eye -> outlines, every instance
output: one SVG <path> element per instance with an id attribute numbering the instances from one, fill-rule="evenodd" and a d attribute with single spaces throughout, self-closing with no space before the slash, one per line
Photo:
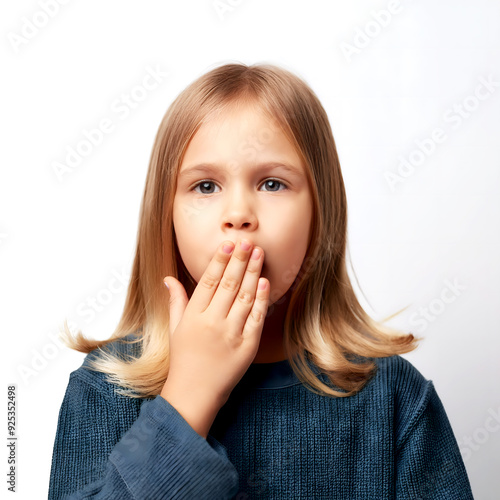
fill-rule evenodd
<path id="1" fill-rule="evenodd" d="M 274 186 L 280 185 L 284 187 L 283 191 L 288 189 L 288 186 L 282 182 L 276 179 L 269 178 L 268 180 L 267 178 L 263 185 L 267 185 L 271 184 L 271 187 Z M 278 192 L 279 190 L 280 189 L 275 190 L 273 189 L 269 192 Z"/>
<path id="2" fill-rule="evenodd" d="M 280 191 L 279 186 L 283 186 L 283 190 L 287 190 L 288 186 L 283 182 L 273 178 L 269 178 L 261 185 L 267 187 L 266 191 L 271 192 L 276 192 Z M 210 190 L 210 185 L 215 185 L 214 181 L 208 180 L 202 180 L 196 184 L 190 189 L 200 194 L 215 194 L 212 192 L 196 191 L 199 186 L 202 190 L 206 189 Z M 272 189 L 277 186 L 279 189 Z"/>
<path id="3" fill-rule="evenodd" d="M 204 180 L 199 182 L 194 186 L 193 186 L 192 190 L 196 190 L 197 187 L 200 186 L 204 189 L 207 188 L 207 185 L 216 184 L 212 181 L 208 180 Z M 196 191 L 199 194 L 214 194 L 212 193 L 200 192 Z"/>

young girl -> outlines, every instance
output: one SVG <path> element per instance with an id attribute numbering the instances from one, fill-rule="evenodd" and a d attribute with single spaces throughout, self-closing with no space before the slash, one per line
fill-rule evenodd
<path id="1" fill-rule="evenodd" d="M 347 220 L 346 195 L 335 144 L 327 115 L 312 89 L 296 75 L 272 65 L 227 64 L 213 69 L 186 88 L 171 105 L 163 119 L 154 144 L 142 203 L 136 254 L 124 311 L 116 331 L 107 341 L 90 341 L 79 332 L 75 340 L 65 324 L 68 346 L 88 354 L 80 368 L 72 372 L 60 412 L 53 453 L 49 499 L 393 499 L 472 499 L 472 494 L 464 465 L 446 413 L 433 385 L 399 354 L 415 349 L 417 338 L 399 333 L 371 319 L 357 301 L 346 270 Z"/>

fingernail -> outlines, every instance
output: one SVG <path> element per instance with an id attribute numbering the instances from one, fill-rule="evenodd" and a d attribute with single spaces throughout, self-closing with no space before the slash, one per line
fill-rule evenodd
<path id="1" fill-rule="evenodd" d="M 167 282 L 165 280 L 164 282 L 165 286 L 169 289 L 169 286 Z"/>
<path id="2" fill-rule="evenodd" d="M 233 251 L 234 247 L 232 244 L 225 244 L 223 247 L 223 251 L 228 254 L 229 254 Z"/>
<path id="3" fill-rule="evenodd" d="M 246 251 L 250 249 L 251 245 L 248 241 L 244 240 L 242 240 L 240 245 L 241 245 L 242 250 Z"/>

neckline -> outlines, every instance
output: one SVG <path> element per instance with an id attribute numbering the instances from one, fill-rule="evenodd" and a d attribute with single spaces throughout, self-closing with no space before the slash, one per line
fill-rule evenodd
<path id="1" fill-rule="evenodd" d="M 242 389 L 280 389 L 300 384 L 303 384 L 295 374 L 291 365 L 288 359 L 269 363 L 252 363 L 235 388 Z M 308 360 L 308 364 L 315 374 L 319 374 L 320 370 Z"/>
<path id="2" fill-rule="evenodd" d="M 265 363 L 252 363 L 233 390 L 250 389 L 256 389 L 260 390 L 271 389 L 281 389 L 297 385 L 302 384 L 300 380 L 295 374 L 288 358 L 275 362 Z M 321 373 L 320 369 L 310 360 L 309 356 L 306 355 L 306 362 L 316 376 Z M 119 350 L 123 349 L 128 350 L 126 343 L 124 347 L 120 341 L 112 344 Z M 126 336 L 123 340 L 131 340 L 138 334 L 134 333 Z M 133 344 L 133 349 L 137 344 Z"/>

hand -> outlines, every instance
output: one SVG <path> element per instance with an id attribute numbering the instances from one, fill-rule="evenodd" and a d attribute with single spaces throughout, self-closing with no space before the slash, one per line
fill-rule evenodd
<path id="1" fill-rule="evenodd" d="M 178 280 L 170 276 L 164 278 L 170 288 L 170 323 L 169 340 L 170 364 L 168 377 L 161 395 L 172 399 L 199 398 L 201 404 L 214 405 L 219 410 L 227 400 L 233 389 L 248 369 L 257 353 L 264 322 L 267 313 L 270 285 L 267 279 L 260 277 L 260 284 L 265 284 L 265 289 L 257 289 L 264 256 L 262 248 L 255 247 L 259 254 L 257 259 L 250 259 L 253 244 L 246 250 L 242 249 L 238 240 L 231 255 L 223 251 L 223 245 L 234 245 L 226 240 L 217 250 L 188 302 L 186 291 Z"/>

